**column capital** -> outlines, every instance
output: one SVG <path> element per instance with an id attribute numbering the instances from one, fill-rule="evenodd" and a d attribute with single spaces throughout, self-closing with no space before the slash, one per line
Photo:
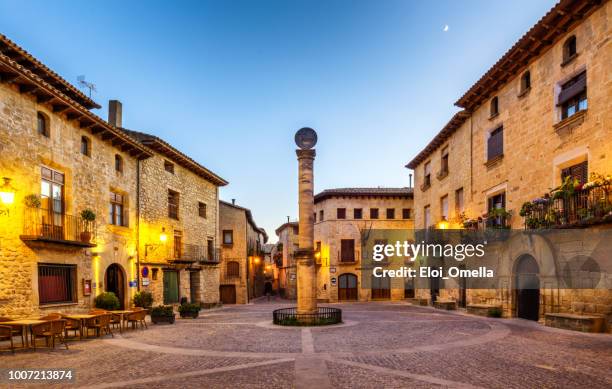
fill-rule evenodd
<path id="1" fill-rule="evenodd" d="M 298 159 L 314 159 L 316 155 L 316 153 L 315 149 L 297 149 L 296 152 Z"/>

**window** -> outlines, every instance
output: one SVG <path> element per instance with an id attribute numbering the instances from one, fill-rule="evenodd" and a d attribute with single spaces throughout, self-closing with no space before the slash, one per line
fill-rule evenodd
<path id="1" fill-rule="evenodd" d="M 319 213 L 319 221 L 324 221 L 324 210 L 320 210 Z"/>
<path id="2" fill-rule="evenodd" d="M 355 208 L 354 211 L 354 219 L 362 219 L 363 217 L 363 210 L 360 208 Z"/>
<path id="3" fill-rule="evenodd" d="M 378 219 L 379 217 L 379 209 L 377 208 L 371 208 L 370 211 L 370 219 Z"/>
<path id="4" fill-rule="evenodd" d="M 122 195 L 111 191 L 110 196 L 109 219 L 109 223 L 113 225 L 122 226 L 128 226 L 128 218 L 126 212 L 125 213 L 124 196 Z"/>
<path id="5" fill-rule="evenodd" d="M 313 222 L 317 223 L 316 222 L 317 220 L 316 219 L 316 212 L 313 212 Z"/>
<path id="6" fill-rule="evenodd" d="M 490 117 L 493 117 L 499 114 L 499 108 L 498 97 L 496 96 L 494 97 L 493 97 L 490 103 Z"/>
<path id="7" fill-rule="evenodd" d="M 223 230 L 223 244 L 226 245 L 232 245 L 233 243 L 233 230 Z"/>
<path id="8" fill-rule="evenodd" d="M 91 156 L 91 143 L 90 139 L 86 136 L 82 136 L 81 139 L 81 146 L 80 150 L 81 154 L 82 154 L 86 156 Z"/>
<path id="9" fill-rule="evenodd" d="M 431 162 L 427 162 L 424 166 L 424 175 L 423 186 L 424 188 L 428 188 L 431 184 Z"/>
<path id="10" fill-rule="evenodd" d="M 570 61 L 576 56 L 577 52 L 577 44 L 576 37 L 574 36 L 570 36 L 565 42 L 563 46 L 563 60 L 562 64 L 565 64 Z"/>
<path id="11" fill-rule="evenodd" d="M 487 152 L 488 162 L 496 158 L 503 156 L 503 126 L 501 126 L 491 132 L 487 141 Z"/>
<path id="12" fill-rule="evenodd" d="M 164 169 L 168 172 L 172 174 L 174 174 L 174 164 L 168 161 L 164 161 Z"/>
<path id="13" fill-rule="evenodd" d="M 214 241 L 212 238 L 208 238 L 207 241 L 207 258 L 208 260 L 212 260 L 216 259 L 214 253 L 215 255 L 214 245 Z"/>
<path id="14" fill-rule="evenodd" d="M 38 283 L 39 301 L 40 305 L 48 304 L 67 303 L 77 303 L 76 282 L 76 265 L 64 265 L 46 264 L 38 263 Z"/>
<path id="15" fill-rule="evenodd" d="M 321 251 L 321 241 L 317 241 L 316 243 L 315 241 L 315 252 L 316 252 L 320 253 Z"/>
<path id="16" fill-rule="evenodd" d="M 342 239 L 341 242 L 341 259 L 340 257 L 341 262 L 354 262 L 355 260 L 355 241 L 352 239 Z"/>
<path id="17" fill-rule="evenodd" d="M 203 218 L 207 218 L 207 211 L 206 204 L 202 202 L 198 202 L 198 215 Z"/>
<path id="18" fill-rule="evenodd" d="M 585 184 L 588 180 L 587 181 L 588 175 L 588 163 L 589 162 L 585 161 L 561 170 L 561 182 L 564 183 L 567 177 L 572 177 L 572 179 L 577 180 L 581 184 Z"/>
<path id="19" fill-rule="evenodd" d="M 525 71 L 521 77 L 520 91 L 520 95 L 526 92 L 530 89 L 531 85 L 530 71 Z"/>
<path id="20" fill-rule="evenodd" d="M 159 280 L 158 279 L 159 268 L 153 268 L 152 271 L 152 280 L 157 281 L 155 280 Z"/>
<path id="21" fill-rule="evenodd" d="M 168 217 L 171 218 L 178 220 L 179 218 L 179 193 L 169 189 L 168 192 Z"/>
<path id="22" fill-rule="evenodd" d="M 444 195 L 446 196 L 441 197 L 440 202 L 441 215 L 441 220 L 445 220 L 448 221 L 449 219 L 449 202 L 448 195 Z"/>
<path id="23" fill-rule="evenodd" d="M 299 225 L 295 225 L 297 226 L 293 226 L 293 234 L 295 235 L 299 235 Z"/>
<path id="24" fill-rule="evenodd" d="M 587 95 L 586 72 L 585 70 L 562 85 L 558 98 L 558 104 L 561 108 L 561 119 L 565 119 L 575 114 L 580 111 L 587 109 Z"/>
<path id="25" fill-rule="evenodd" d="M 424 207 L 424 228 L 428 228 L 431 224 L 431 217 L 430 206 L 428 205 Z"/>
<path id="26" fill-rule="evenodd" d="M 391 219 L 389 220 L 395 219 L 395 209 L 393 208 L 387 208 L 386 211 L 386 219 Z"/>
<path id="27" fill-rule="evenodd" d="M 182 239 L 182 232 L 177 230 L 174 230 L 174 238 L 173 242 L 174 246 L 174 257 L 175 259 L 179 259 L 183 257 L 182 254 L 183 254 Z"/>
<path id="28" fill-rule="evenodd" d="M 63 239 L 63 215 L 65 207 L 64 200 L 64 174 L 45 167 L 41 167 L 41 208 L 46 212 L 41 212 L 42 222 L 45 227 L 44 233 L 58 238 Z"/>
<path id="29" fill-rule="evenodd" d="M 449 163 L 448 165 L 449 159 L 449 151 L 448 147 L 446 147 L 442 149 L 441 158 L 441 172 L 440 170 L 441 175 L 447 175 L 449 170 Z"/>
<path id="30" fill-rule="evenodd" d="M 411 209 L 407 208 L 403 208 L 405 209 L 402 209 L 402 219 L 410 219 L 411 217 Z"/>
<path id="31" fill-rule="evenodd" d="M 46 116 L 46 115 L 41 112 L 37 112 L 37 129 L 38 133 L 46 137 L 50 137 L 49 121 L 48 120 Z"/>
<path id="32" fill-rule="evenodd" d="M 338 208 L 337 211 L 337 219 L 346 219 L 346 208 Z"/>
<path id="33" fill-rule="evenodd" d="M 488 198 L 488 213 L 491 215 L 493 210 L 504 209 L 504 211 L 506 207 L 506 203 L 505 192 L 503 192 L 492 196 Z M 493 214 L 492 217 L 487 218 L 487 227 L 502 227 L 506 225 L 506 218 L 498 214 Z"/>
<path id="34" fill-rule="evenodd" d="M 457 216 L 463 213 L 464 211 L 464 203 L 463 192 L 463 188 L 460 188 L 455 191 L 455 213 Z"/>
<path id="35" fill-rule="evenodd" d="M 115 155 L 115 171 L 118 172 L 123 172 L 123 159 L 120 155 L 116 154 Z"/>
<path id="36" fill-rule="evenodd" d="M 227 264 L 227 268 L 226 270 L 228 279 L 229 278 L 239 278 L 240 276 L 240 267 L 239 262 L 235 261 L 229 261 Z"/>

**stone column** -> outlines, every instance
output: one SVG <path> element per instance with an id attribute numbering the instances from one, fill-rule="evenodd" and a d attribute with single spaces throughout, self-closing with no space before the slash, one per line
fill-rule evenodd
<path id="1" fill-rule="evenodd" d="M 314 256 L 314 222 L 313 218 L 314 206 L 314 199 L 313 164 L 316 150 L 308 149 L 296 150 L 298 159 L 299 171 L 299 248 L 295 253 L 297 268 L 297 310 L 299 314 L 304 314 L 315 313 L 317 310 L 316 287 L 316 272 Z"/>

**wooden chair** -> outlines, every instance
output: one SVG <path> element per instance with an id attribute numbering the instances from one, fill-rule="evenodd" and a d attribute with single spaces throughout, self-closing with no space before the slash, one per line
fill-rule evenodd
<path id="1" fill-rule="evenodd" d="M 12 335 L 21 337 L 22 347 L 25 347 L 25 341 L 23 328 L 20 326 L 13 326 L 9 325 L 12 329 Z M 13 321 L 13 319 L 6 317 L 0 317 L 0 322 L 8 322 Z"/>
<path id="2" fill-rule="evenodd" d="M 111 314 L 101 314 L 86 320 L 84 325 L 86 333 L 86 336 L 89 336 L 89 330 L 94 329 L 97 337 L 100 337 L 103 332 L 110 333 L 114 338 L 114 336 L 110 327 Z"/>
<path id="3" fill-rule="evenodd" d="M 55 348 L 55 339 L 58 338 L 59 342 L 64 344 L 67 350 L 68 346 L 64 334 L 67 322 L 67 320 L 63 319 L 60 319 L 51 321 L 51 330 L 53 338 L 52 337 L 53 348 Z"/>
<path id="4" fill-rule="evenodd" d="M 82 337 L 81 330 L 81 324 L 80 320 L 67 318 L 68 317 L 63 317 L 64 320 L 66 320 L 66 323 L 64 331 L 65 333 L 64 335 L 66 339 L 68 336 L 68 332 L 70 331 L 74 331 L 74 337 L 78 336 L 77 335 L 77 331 L 79 331 L 79 335 L 81 335 Z"/>
<path id="5" fill-rule="evenodd" d="M 40 324 L 34 325 L 31 328 L 31 343 L 34 349 L 36 349 L 36 342 L 38 338 L 45 338 L 46 346 L 50 348 L 50 342 L 54 337 L 53 333 L 51 329 L 52 322 L 48 321 Z"/>
<path id="6" fill-rule="evenodd" d="M 9 340 L 10 342 L 10 349 L 14 354 L 13 333 L 13 327 L 5 325 L 0 325 L 0 340 Z"/>
<path id="7" fill-rule="evenodd" d="M 128 323 L 128 326 L 131 322 L 133 330 L 134 329 L 136 329 L 138 324 L 140 324 L 142 329 L 143 327 L 148 328 L 145 320 L 146 316 L 146 311 L 144 310 L 139 310 L 128 314 L 126 319 Z"/>
<path id="8" fill-rule="evenodd" d="M 118 314 L 111 314 L 110 326 L 113 328 L 119 328 L 120 332 L 122 332 L 122 315 Z"/>

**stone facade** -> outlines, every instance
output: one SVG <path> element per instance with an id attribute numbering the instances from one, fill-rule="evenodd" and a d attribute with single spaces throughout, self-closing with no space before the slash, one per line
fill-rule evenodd
<path id="1" fill-rule="evenodd" d="M 278 237 L 277 250 L 277 254 L 280 259 L 280 266 L 277 266 L 278 270 L 279 292 L 282 297 L 289 299 L 297 299 L 297 269 L 294 254 L 298 249 L 299 245 L 298 241 L 299 229 L 297 222 L 287 222 L 275 230 Z"/>
<path id="2" fill-rule="evenodd" d="M 315 225 L 314 238 L 317 251 L 317 295 L 319 300 L 326 302 L 336 302 L 344 297 L 339 291 L 340 285 L 344 283 L 344 277 L 357 276 L 356 293 L 348 300 L 368 301 L 372 299 L 382 299 L 401 300 L 405 298 L 404 279 L 394 278 L 390 280 L 388 292 L 383 292 L 379 295 L 372 296 L 369 280 L 365 284 L 361 274 L 371 274 L 371 270 L 364 267 L 362 239 L 366 239 L 368 233 L 375 230 L 404 230 L 408 233 L 412 231 L 414 224 L 412 213 L 413 205 L 411 188 L 347 188 L 324 191 L 315 196 Z M 355 261 L 342 261 L 342 240 L 351 240 L 355 251 L 352 257 Z M 370 209 L 378 209 L 378 218 L 371 218 Z M 345 217 L 339 218 L 338 209 L 344 209 Z M 355 209 L 361 210 L 361 218 L 356 218 Z M 387 216 L 387 210 L 393 210 L 393 218 Z M 404 215 L 404 210 L 408 210 L 409 215 Z"/>
<path id="3" fill-rule="evenodd" d="M 434 226 L 445 218 L 452 228 L 462 228 L 466 219 L 486 218 L 492 203 L 501 199 L 502 208 L 510 213 L 504 227 L 523 230 L 526 221 L 519 214 L 523 203 L 532 201 L 562 184 L 562 171 L 586 162 L 588 173 L 612 174 L 612 141 L 610 100 L 612 96 L 610 65 L 612 54 L 609 19 L 612 12 L 612 3 L 604 2 L 602 6 L 583 3 L 584 9 L 571 20 L 576 20 L 569 28 L 556 30 L 550 45 L 532 55 L 508 77 L 498 83 L 480 81 L 456 104 L 466 109 L 456 115 L 419 155 L 408 164 L 415 174 L 415 226 L 420 229 Z M 540 319 L 548 312 L 575 312 L 578 307 L 590 306 L 586 313 L 611 314 L 612 296 L 609 290 L 587 290 L 559 289 L 547 290 L 543 287 L 540 291 Z M 517 312 L 516 292 L 510 282 L 504 290 L 467 290 L 467 303 L 503 305 L 505 316 L 515 316 Z M 586 101 L 581 102 L 581 111 L 562 119 L 561 95 L 562 85 L 577 77 L 586 70 Z M 488 154 L 493 150 L 489 143 L 493 132 L 501 128 L 502 153 L 492 159 Z M 531 246 L 524 254 L 532 255 L 541 270 L 545 265 L 545 251 Z M 507 262 L 504 266 L 511 273 L 519 258 L 507 249 L 499 255 Z M 583 244 L 577 241 L 564 245 L 558 256 L 560 266 L 572 256 L 572 245 Z M 441 298 L 459 298 L 457 288 L 450 287 L 440 291 Z M 571 37 L 575 37 L 576 54 L 566 56 Z M 500 61 L 487 75 L 505 71 Z M 544 26 L 540 22 L 530 32 L 532 39 Z M 430 290 L 419 290 L 420 297 L 430 297 Z M 554 8 L 545 18 L 556 17 L 558 11 Z M 517 47 L 530 39 L 522 38 Z M 481 98 L 487 89 L 487 99 Z M 595 227 L 604 230 L 610 226 Z"/>
<path id="4" fill-rule="evenodd" d="M 129 282 L 136 279 L 136 206 L 137 202 L 136 189 L 137 158 L 122 150 L 141 150 L 143 158 L 149 153 L 134 140 L 125 140 L 114 147 L 110 135 L 121 137 L 118 130 L 106 125 L 98 118 L 92 118 L 97 125 L 82 129 L 81 122 L 71 115 L 87 110 L 76 101 L 67 99 L 70 109 L 59 110 L 52 105 L 39 103 L 35 95 L 20 93 L 24 89 L 15 83 L 0 83 L 0 176 L 11 178 L 10 185 L 16 190 L 14 203 L 7 206 L 0 204 L 0 278 L 0 316 L 20 317 L 36 315 L 59 310 L 66 311 L 90 308 L 96 295 L 108 289 L 108 277 L 115 278 L 107 272 L 111 264 L 123 282 L 119 295 L 122 306 L 128 306 L 135 289 Z M 45 210 L 26 206 L 24 199 L 34 196 L 40 200 L 43 189 L 42 182 L 51 170 L 57 174 L 50 179 L 55 182 L 59 195 L 55 205 L 58 212 L 52 216 Z M 80 214 L 85 209 L 91 209 L 96 215 L 96 228 L 91 247 L 83 247 Z M 113 225 L 110 220 L 109 201 L 111 192 L 120 193 L 123 199 L 125 226 Z M 41 296 L 39 282 L 44 288 L 50 278 L 59 277 L 58 273 L 49 274 L 48 272 L 65 272 L 62 285 L 67 291 L 61 296 Z M 38 132 L 38 115 L 43 117 L 47 135 Z M 115 167 L 116 155 L 122 159 L 122 171 L 117 171 Z M 87 155 L 82 152 L 82 137 L 86 137 Z M 42 198 L 42 207 L 47 208 L 50 202 Z M 92 286 L 90 292 L 84 289 L 85 282 Z M 54 268 L 40 268 L 44 264 L 54 265 Z M 58 269 L 57 265 L 74 265 Z M 50 87 L 50 93 L 61 94 Z M 100 136 L 103 129 L 109 137 Z M 93 117 L 87 112 L 84 116 Z"/>
<path id="5" fill-rule="evenodd" d="M 140 162 L 140 207 L 139 240 L 141 288 L 153 293 L 155 304 L 168 303 L 176 304 L 183 299 L 211 307 L 219 303 L 218 215 L 219 193 L 218 187 L 227 183 L 195 162 L 185 163 L 177 150 L 162 140 L 154 136 L 130 130 L 124 130 L 129 134 L 155 150 L 155 156 Z M 144 277 L 143 272 L 144 268 L 148 276 Z"/>
<path id="6" fill-rule="evenodd" d="M 266 233 L 255 224 L 250 210 L 237 205 L 233 202 L 229 203 L 223 201 L 219 202 L 219 232 L 221 243 L 220 286 L 221 300 L 225 303 L 247 304 L 251 299 L 264 295 L 264 269 L 265 265 L 262 248 L 267 239 Z"/>

